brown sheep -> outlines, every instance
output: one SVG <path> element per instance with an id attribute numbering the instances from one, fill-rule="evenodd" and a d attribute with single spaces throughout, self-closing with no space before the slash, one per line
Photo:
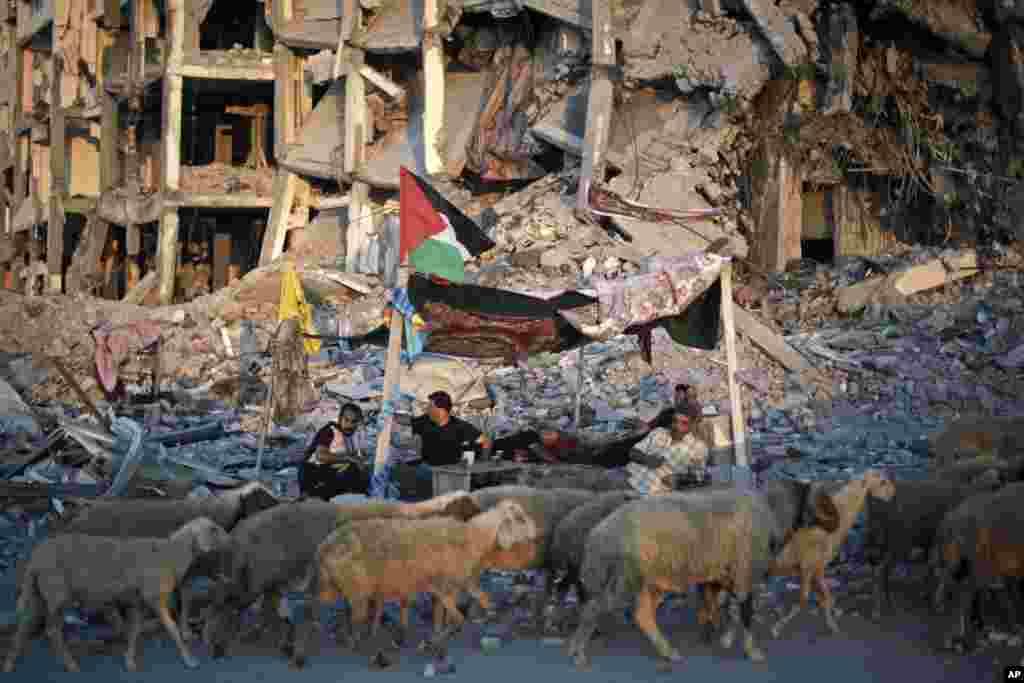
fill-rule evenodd
<path id="1" fill-rule="evenodd" d="M 464 619 L 455 602 L 460 591 L 469 591 L 483 596 L 479 589 L 479 580 L 484 567 L 482 560 L 495 549 L 508 549 L 536 538 L 539 528 L 520 504 L 504 501 L 466 522 L 448 519 L 400 520 L 362 520 L 340 526 L 321 544 L 309 572 L 303 636 L 297 637 L 292 660 L 294 666 L 303 667 L 305 660 L 305 645 L 315 624 L 312 607 L 316 603 L 332 604 L 342 597 L 347 598 L 353 608 L 348 628 L 351 636 L 353 623 L 367 626 L 370 601 L 400 600 L 417 592 L 429 592 L 435 597 L 435 642 L 442 645 L 450 633 L 462 625 Z M 453 628 L 440 632 L 440 610 L 453 622 Z"/>
<path id="2" fill-rule="evenodd" d="M 282 592 L 289 590 L 303 590 L 308 568 L 320 543 L 340 524 L 356 520 L 383 518 L 412 519 L 434 516 L 451 516 L 465 521 L 481 510 L 466 492 L 457 491 L 418 503 L 402 503 L 372 500 L 366 503 L 337 505 L 316 499 L 282 505 L 241 522 L 232 532 L 230 545 L 226 552 L 227 581 L 222 584 L 215 599 L 207 625 L 206 639 L 215 658 L 224 655 L 229 644 L 239 634 L 241 610 L 263 596 L 261 625 L 265 627 L 279 621 L 277 608 Z M 287 653 L 290 649 L 292 637 L 287 632 L 281 646 Z M 403 609 L 403 624 L 408 622 L 407 610 Z M 248 634 L 259 633 L 259 627 L 254 627 Z"/>

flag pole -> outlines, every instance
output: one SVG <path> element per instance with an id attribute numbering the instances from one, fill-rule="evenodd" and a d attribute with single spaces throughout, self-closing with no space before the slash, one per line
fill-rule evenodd
<path id="1" fill-rule="evenodd" d="M 394 401 L 400 374 L 400 365 L 401 348 L 404 329 L 404 321 L 402 313 L 392 307 L 391 312 L 383 392 L 383 405 L 390 401 Z M 388 463 L 391 434 L 394 420 L 394 415 L 386 415 L 377 440 L 377 447 L 374 466 L 374 473 L 379 474 Z M 409 277 L 409 266 L 406 257 L 399 266 L 396 287 L 401 290 L 407 288 Z"/>

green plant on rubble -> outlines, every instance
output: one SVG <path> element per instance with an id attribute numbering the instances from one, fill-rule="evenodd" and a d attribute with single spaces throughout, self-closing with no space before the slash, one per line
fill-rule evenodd
<path id="1" fill-rule="evenodd" d="M 976 81 L 972 80 L 965 80 L 961 81 L 958 81 L 958 88 L 960 93 L 967 99 L 974 99 L 978 94 L 978 85 Z"/>
<path id="2" fill-rule="evenodd" d="M 957 192 L 953 191 L 951 192 L 943 193 L 942 199 L 947 211 L 955 211 L 964 207 L 964 202 Z"/>
<path id="3" fill-rule="evenodd" d="M 720 108 L 725 114 L 730 115 L 734 114 L 739 109 L 739 101 L 736 95 L 728 93 L 722 93 L 720 103 Z"/>
<path id="4" fill-rule="evenodd" d="M 844 83 L 848 80 L 849 72 L 847 65 L 843 63 L 832 63 L 830 70 L 832 80 L 838 83 Z"/>
<path id="5" fill-rule="evenodd" d="M 933 158 L 943 163 L 950 164 L 960 160 L 962 156 L 960 148 L 952 140 L 937 144 L 929 144 L 929 150 Z"/>
<path id="6" fill-rule="evenodd" d="M 893 4 L 897 10 L 906 15 L 910 14 L 912 10 L 912 0 L 894 0 Z"/>
<path id="7" fill-rule="evenodd" d="M 816 75 L 816 66 L 812 63 L 805 63 L 794 65 L 787 65 L 785 69 L 785 78 L 797 81 L 810 80 L 814 79 Z"/>
<path id="8" fill-rule="evenodd" d="M 1024 159 L 1018 158 L 1012 158 L 1007 167 L 1007 172 L 1008 176 L 1018 179 L 1024 179 Z"/>
<path id="9" fill-rule="evenodd" d="M 763 157 L 757 157 L 751 164 L 751 173 L 756 178 L 761 179 L 767 176 L 769 172 L 769 165 L 767 160 Z"/>
<path id="10" fill-rule="evenodd" d="M 674 78 L 680 80 L 684 80 L 688 79 L 688 65 L 683 64 L 676 66 L 673 70 L 673 74 Z"/>
<path id="11" fill-rule="evenodd" d="M 875 94 L 869 98 L 866 104 L 866 108 L 869 113 L 876 116 L 882 112 L 884 108 L 885 98 L 881 95 Z"/>
<path id="12" fill-rule="evenodd" d="M 987 43 L 981 34 L 972 32 L 964 32 L 956 35 L 956 39 L 958 43 L 969 50 L 980 52 L 986 50 Z"/>
<path id="13" fill-rule="evenodd" d="M 795 126 L 788 126 L 783 129 L 783 139 L 785 143 L 791 146 L 796 146 L 800 140 L 800 136 L 799 127 Z"/>

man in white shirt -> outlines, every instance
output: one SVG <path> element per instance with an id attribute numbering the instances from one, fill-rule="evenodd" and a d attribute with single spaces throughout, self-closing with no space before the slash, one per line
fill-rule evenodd
<path id="1" fill-rule="evenodd" d="M 672 491 L 672 484 L 665 480 L 686 479 L 697 485 L 707 482 L 707 470 L 708 450 L 707 445 L 691 431 L 691 422 L 695 420 L 683 410 L 676 409 L 672 416 L 671 429 L 655 428 L 629 452 L 630 462 L 626 467 L 629 474 L 629 483 L 636 490 L 646 494 L 660 494 Z"/>

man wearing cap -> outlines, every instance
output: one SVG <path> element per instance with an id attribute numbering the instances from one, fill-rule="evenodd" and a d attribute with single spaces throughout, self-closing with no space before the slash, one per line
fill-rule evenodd
<path id="1" fill-rule="evenodd" d="M 420 440 L 420 453 L 421 463 L 417 469 L 417 479 L 421 482 L 432 482 L 433 476 L 432 467 L 454 465 L 460 461 L 465 450 L 474 450 L 480 455 L 490 450 L 492 444 L 487 435 L 480 432 L 474 425 L 451 414 L 453 403 L 451 396 L 445 391 L 435 391 L 428 396 L 428 405 L 425 414 L 413 418 L 404 414 L 395 414 L 395 421 L 398 426 L 411 428 L 412 434 Z"/>

